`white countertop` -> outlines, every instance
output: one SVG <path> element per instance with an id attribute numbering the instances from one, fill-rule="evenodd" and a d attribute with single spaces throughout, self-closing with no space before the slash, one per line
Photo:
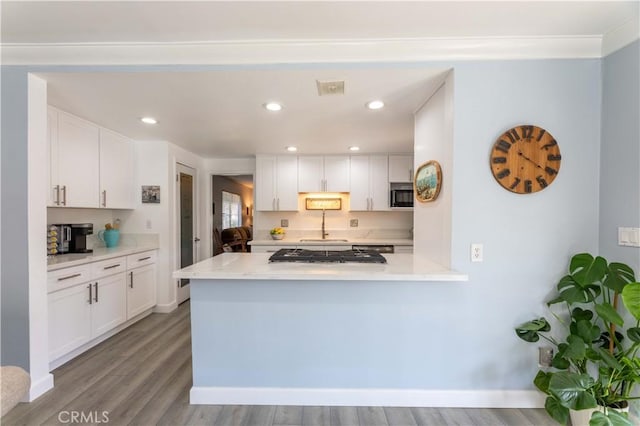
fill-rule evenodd
<path id="1" fill-rule="evenodd" d="M 224 253 L 172 273 L 174 278 L 214 280 L 328 280 L 359 281 L 468 281 L 468 275 L 453 271 L 423 258 L 412 254 L 384 254 L 388 264 L 330 263 L 268 263 L 270 253 Z"/>
<path id="2" fill-rule="evenodd" d="M 250 245 L 259 246 L 324 246 L 328 245 L 335 246 L 368 245 L 383 245 L 406 246 L 413 246 L 413 240 L 405 238 L 406 239 L 376 239 L 354 238 L 343 238 L 348 241 L 335 241 L 330 238 L 325 240 L 318 239 L 318 241 L 300 241 L 307 239 L 313 239 L 313 237 L 299 238 L 287 238 L 285 235 L 285 238 L 281 240 L 266 239 L 262 240 L 253 240 L 249 242 Z"/>
<path id="3" fill-rule="evenodd" d="M 149 250 L 153 250 L 158 248 L 157 244 L 150 243 L 133 246 L 120 246 L 112 248 L 94 248 L 92 253 L 81 253 L 65 254 L 47 257 L 48 272 L 64 268 L 76 266 L 84 264 L 108 259 L 116 257 L 125 256 L 142 252 Z"/>

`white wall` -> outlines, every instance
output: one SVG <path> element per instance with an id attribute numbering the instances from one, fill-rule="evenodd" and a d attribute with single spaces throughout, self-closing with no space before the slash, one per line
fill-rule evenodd
<path id="1" fill-rule="evenodd" d="M 453 181 L 453 71 L 451 71 L 443 84 L 415 114 L 414 170 L 426 162 L 432 160 L 438 161 L 442 170 L 442 184 L 439 196 L 435 201 L 425 203 L 415 202 L 414 211 L 414 234 L 419 237 L 414 240 L 414 253 L 449 267 L 451 263 L 451 221 Z"/>

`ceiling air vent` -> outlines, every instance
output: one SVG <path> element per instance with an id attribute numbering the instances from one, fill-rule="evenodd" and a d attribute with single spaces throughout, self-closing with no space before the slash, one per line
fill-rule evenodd
<path id="1" fill-rule="evenodd" d="M 317 87 L 319 96 L 332 95 L 344 95 L 344 80 L 330 81 L 322 81 L 316 80 Z"/>

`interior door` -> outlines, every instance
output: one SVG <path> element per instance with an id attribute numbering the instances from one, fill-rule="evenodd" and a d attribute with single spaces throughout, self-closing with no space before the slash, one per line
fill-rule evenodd
<path id="1" fill-rule="evenodd" d="M 197 220 L 196 216 L 195 177 L 196 173 L 194 169 L 177 163 L 177 201 L 176 205 L 177 209 L 178 225 L 178 267 L 183 268 L 191 265 L 196 261 L 199 239 L 197 237 L 196 228 Z M 181 303 L 190 298 L 189 279 L 182 279 L 178 281 L 177 302 Z"/>

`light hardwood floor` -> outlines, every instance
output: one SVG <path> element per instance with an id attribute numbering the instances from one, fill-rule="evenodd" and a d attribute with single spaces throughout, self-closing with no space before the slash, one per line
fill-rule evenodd
<path id="1" fill-rule="evenodd" d="M 30 404 L 20 404 L 1 420 L 2 425 L 76 424 L 70 417 L 84 415 L 85 423 L 116 425 L 263 425 L 267 426 L 296 425 L 374 426 L 459 425 L 514 425 L 555 425 L 542 409 L 461 409 L 439 408 L 346 407 L 257 406 L 206 406 L 188 405 L 188 395 L 191 384 L 191 364 L 189 306 L 188 301 L 171 314 L 153 314 L 54 371 L 55 388 Z"/>

